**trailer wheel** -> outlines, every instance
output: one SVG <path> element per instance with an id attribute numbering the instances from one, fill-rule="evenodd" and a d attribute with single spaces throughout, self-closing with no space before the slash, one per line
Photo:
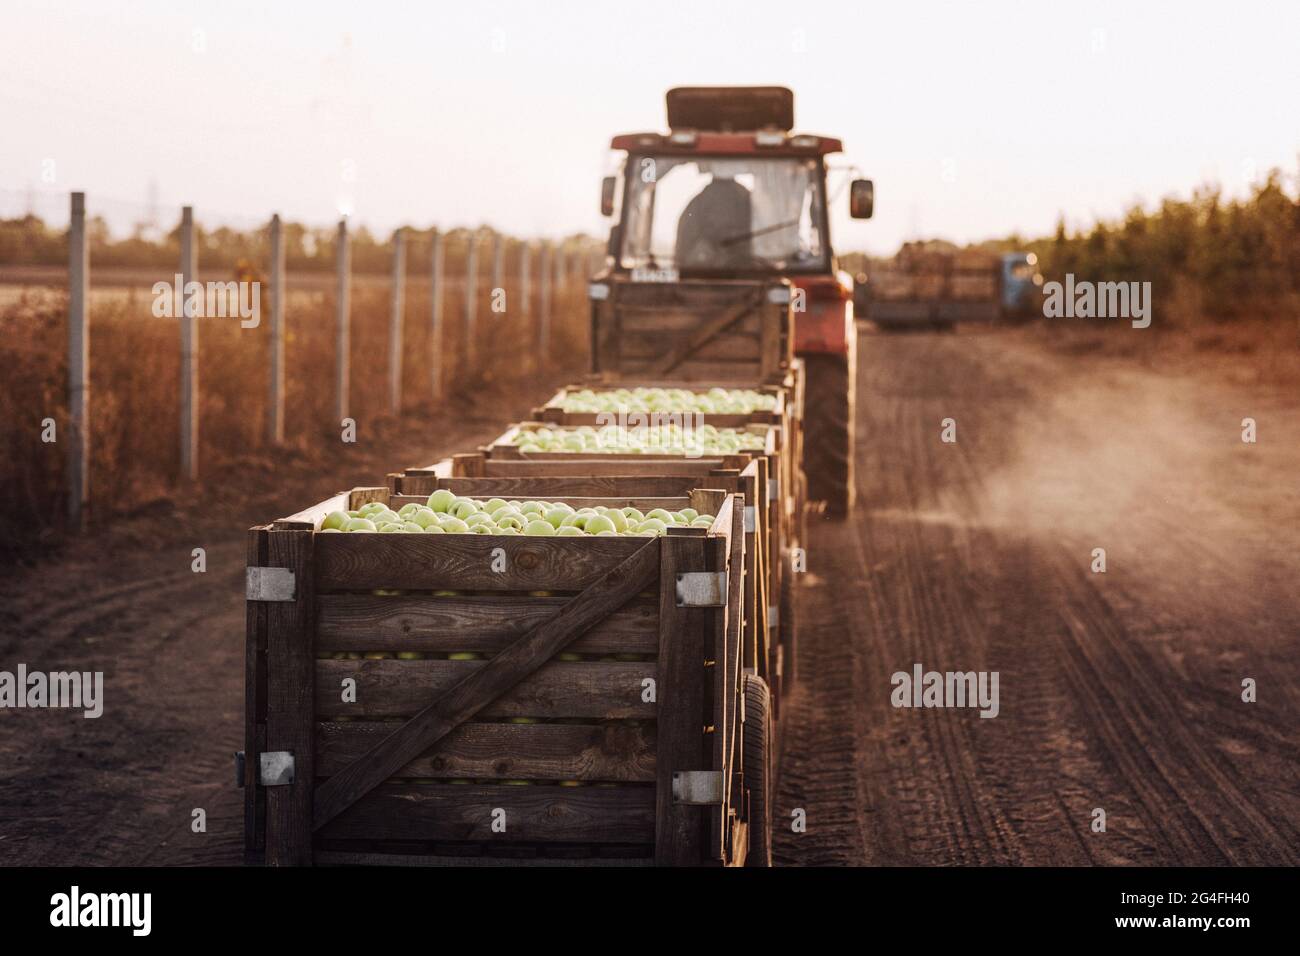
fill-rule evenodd
<path id="1" fill-rule="evenodd" d="M 745 675 L 744 680 L 744 694 L 745 714 L 742 730 L 743 768 L 749 808 L 748 829 L 749 842 L 745 866 L 771 867 L 771 830 L 772 746 L 773 742 L 769 690 L 767 684 L 757 675 Z"/>
<path id="2" fill-rule="evenodd" d="M 824 502 L 827 515 L 843 518 L 852 508 L 854 492 L 853 459 L 855 348 L 851 347 L 847 356 L 805 355 L 806 373 L 804 416 L 805 438 L 805 470 L 808 480 L 809 500 Z"/>

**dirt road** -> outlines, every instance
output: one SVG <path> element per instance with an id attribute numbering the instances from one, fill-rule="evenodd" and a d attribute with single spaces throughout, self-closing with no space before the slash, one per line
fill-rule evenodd
<path id="1" fill-rule="evenodd" d="M 11 671 L 22 662 L 31 670 L 103 670 L 104 715 L 94 720 L 66 710 L 0 710 L 0 865 L 240 864 L 242 857 L 242 793 L 235 788 L 233 753 L 243 748 L 244 528 L 295 512 L 346 487 L 383 484 L 384 474 L 400 463 L 428 463 L 494 438 L 505 420 L 519 420 L 551 391 L 539 386 L 535 395 L 510 399 L 484 393 L 481 403 L 446 409 L 435 420 L 361 430 L 358 444 L 311 455 L 286 453 L 275 460 L 254 458 L 213 482 L 200 502 L 182 494 L 77 542 L 31 570 L 3 576 L 0 589 L 5 614 L 0 629 L 0 667 Z M 206 572 L 192 570 L 195 547 L 205 549 Z M 205 832 L 195 833 L 195 809 L 204 811 Z"/>
<path id="2" fill-rule="evenodd" d="M 849 523 L 816 525 L 809 544 L 810 586 L 803 592 L 801 692 L 790 710 L 777 806 L 776 860 L 784 864 L 1294 864 L 1300 860 L 1300 477 L 1300 413 L 1296 392 L 1257 382 L 1247 361 L 1207 371 L 1147 356 L 1145 364 L 1045 349 L 1040 333 L 995 334 L 863 336 L 859 344 L 859 511 Z M 926 671 L 998 671 L 999 716 L 984 720 L 972 709 L 893 708 L 891 675 L 920 663 Z M 1241 442 L 1244 417 L 1257 419 L 1259 441 Z M 790 832 L 790 813 L 806 810 L 807 832 Z M 1241 700 L 1246 677 L 1257 682 L 1258 703 Z M 1106 573 L 1091 571 L 1096 547 L 1106 549 Z M 956 442 L 942 442 L 943 419 L 955 420 Z M 1091 829 L 1097 808 L 1105 811 L 1105 833 Z"/>
<path id="3" fill-rule="evenodd" d="M 783 864 L 1295 863 L 1300 855 L 1300 688 L 1296 684 L 1300 619 L 1300 420 L 1295 397 L 1249 380 L 1153 371 L 1135 363 L 1055 354 L 1026 335 L 863 337 L 859 386 L 859 511 L 850 523 L 815 525 L 801 613 L 804 685 L 788 714 L 777 824 L 798 807 L 807 811 L 807 833 L 778 832 L 776 860 Z M 0 864 L 239 863 L 242 822 L 230 755 L 242 746 L 244 527 L 381 476 L 393 463 L 430 460 L 488 437 L 500 422 L 530 406 L 524 399 L 514 408 L 467 408 L 440 416 L 455 425 L 371 437 L 326 473 L 308 461 L 253 462 L 202 504 L 179 498 L 69 548 L 56 561 L 0 579 L 0 659 L 6 667 L 106 670 L 105 715 L 92 721 L 69 712 L 0 710 Z M 930 671 L 998 670 L 1001 712 L 992 720 L 968 710 L 893 709 L 889 675 L 917 664 Z M 1259 422 L 1259 443 L 1242 445 L 1239 421 L 1249 415 Z M 1258 703 L 1241 702 L 1241 680 L 1258 681 Z M 1091 573 L 1092 549 L 1106 548 L 1107 573 Z M 206 548 L 207 572 L 193 573 L 191 550 Z M 956 420 L 956 443 L 939 441 L 944 418 Z M 1090 832 L 1095 807 L 1106 811 L 1106 833 Z M 193 833 L 194 810 L 205 811 L 206 832 Z"/>

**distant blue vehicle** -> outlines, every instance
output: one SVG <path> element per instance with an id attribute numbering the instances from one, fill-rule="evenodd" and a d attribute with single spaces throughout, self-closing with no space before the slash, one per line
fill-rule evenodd
<path id="1" fill-rule="evenodd" d="M 1043 278 L 1037 267 L 1038 260 L 1035 252 L 1002 254 L 1001 294 L 1002 316 L 1027 318 L 1041 313 Z"/>
<path id="2" fill-rule="evenodd" d="M 854 298 L 856 316 L 870 320 L 882 329 L 929 328 L 951 330 L 957 322 L 1029 319 L 1041 313 L 1043 278 L 1037 267 L 1037 255 L 1031 252 L 993 253 L 977 250 L 943 251 L 908 242 L 891 263 L 856 279 Z"/>

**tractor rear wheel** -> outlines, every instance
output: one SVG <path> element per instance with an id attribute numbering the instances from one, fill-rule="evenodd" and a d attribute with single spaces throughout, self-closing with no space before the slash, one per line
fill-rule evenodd
<path id="1" fill-rule="evenodd" d="M 854 496 L 854 402 L 856 350 L 853 342 L 846 356 L 824 355 L 806 355 L 804 359 L 806 371 L 804 406 L 804 463 L 810 501 L 824 501 L 827 514 L 833 517 L 844 517 L 851 510 Z"/>
<path id="2" fill-rule="evenodd" d="M 773 735 L 770 708 L 770 694 L 767 684 L 759 677 L 753 674 L 744 676 L 744 720 L 742 728 L 743 765 L 743 777 L 748 798 L 748 848 L 744 865 L 754 867 L 770 867 L 772 863 L 771 849 L 772 839 L 771 801 L 772 795 Z"/>

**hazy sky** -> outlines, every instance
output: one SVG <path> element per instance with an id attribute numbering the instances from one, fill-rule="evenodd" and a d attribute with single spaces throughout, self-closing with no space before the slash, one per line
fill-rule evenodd
<path id="1" fill-rule="evenodd" d="M 1051 229 L 1059 210 L 1078 223 L 1215 178 L 1236 195 L 1254 175 L 1278 164 L 1294 176 L 1300 147 L 1300 3 L 1104 2 L 835 3 L 709 0 L 642 2 L 354 3 L 0 2 L 0 215 L 18 215 L 32 199 L 39 213 L 66 216 L 67 190 L 85 188 L 91 208 L 126 223 L 142 215 L 153 183 L 169 223 L 179 203 L 193 203 L 200 221 L 249 225 L 273 213 L 325 225 L 343 205 L 370 227 L 487 224 L 518 235 L 602 231 L 597 182 L 609 163 L 611 134 L 664 127 L 664 90 L 682 84 L 783 84 L 796 91 L 796 127 L 844 139 L 842 157 L 876 181 L 877 215 L 870 223 L 851 222 L 841 195 L 833 229 L 837 248 L 885 251 L 918 234 L 963 240 Z"/>

